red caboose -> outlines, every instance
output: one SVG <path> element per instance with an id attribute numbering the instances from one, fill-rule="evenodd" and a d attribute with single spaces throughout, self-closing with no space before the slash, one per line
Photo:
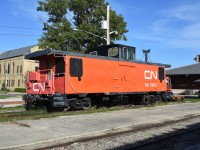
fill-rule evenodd
<path id="1" fill-rule="evenodd" d="M 126 96 L 133 103 L 137 103 L 141 101 L 148 103 L 148 102 L 162 99 L 166 99 L 167 95 L 166 93 L 169 89 L 169 82 L 166 76 L 165 68 L 171 66 L 163 64 L 136 61 L 135 56 L 135 48 L 128 46 L 115 44 L 113 45 L 100 46 L 92 53 L 96 55 L 88 54 L 78 54 L 65 51 L 51 50 L 44 50 L 35 52 L 26 56 L 26 59 L 39 60 L 39 70 L 29 73 L 27 85 L 27 92 L 24 98 L 28 108 L 36 103 L 41 103 L 50 108 L 62 108 L 66 110 L 71 107 L 75 109 L 86 109 L 90 107 L 92 102 L 100 100 L 104 97 L 111 98 L 118 96 Z"/>

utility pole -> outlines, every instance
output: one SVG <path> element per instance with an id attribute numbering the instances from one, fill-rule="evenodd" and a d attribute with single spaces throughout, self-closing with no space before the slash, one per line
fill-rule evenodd
<path id="1" fill-rule="evenodd" d="M 107 9 L 107 36 L 106 41 L 107 39 L 107 45 L 110 45 L 110 7 L 108 4 Z"/>

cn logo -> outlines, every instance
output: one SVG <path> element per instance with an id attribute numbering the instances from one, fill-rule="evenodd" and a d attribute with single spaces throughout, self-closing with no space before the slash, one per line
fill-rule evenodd
<path id="1" fill-rule="evenodd" d="M 45 91 L 45 84 L 44 82 L 42 86 L 42 83 L 33 83 L 33 91 L 37 92 L 41 89 L 43 91 Z"/>
<path id="2" fill-rule="evenodd" d="M 149 70 L 145 70 L 144 73 L 144 78 L 148 80 L 152 79 L 155 78 L 153 79 L 158 79 L 158 75 L 157 71 L 154 72 Z"/>

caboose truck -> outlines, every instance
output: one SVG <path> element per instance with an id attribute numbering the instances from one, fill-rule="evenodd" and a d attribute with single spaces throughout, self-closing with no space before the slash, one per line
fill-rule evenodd
<path id="1" fill-rule="evenodd" d="M 171 67 L 170 65 L 155 63 L 136 61 L 135 56 L 135 47 L 117 44 L 100 46 L 91 54 L 80 54 L 56 50 L 43 50 L 32 53 L 25 56 L 26 59 L 39 60 L 39 69 L 34 72 L 30 72 L 28 76 L 26 95 L 22 96 L 25 101 L 25 105 L 26 109 L 31 109 L 31 108 L 39 105 L 47 107 L 49 110 L 58 109 L 68 110 L 69 108 L 78 109 L 86 109 L 90 108 L 92 102 L 100 102 L 104 97 L 111 99 L 115 97 L 122 97 L 126 96 L 132 104 L 137 104 L 141 103 L 146 104 L 157 101 L 169 99 L 170 83 L 168 78 L 166 78 L 166 73 L 165 68 Z"/>

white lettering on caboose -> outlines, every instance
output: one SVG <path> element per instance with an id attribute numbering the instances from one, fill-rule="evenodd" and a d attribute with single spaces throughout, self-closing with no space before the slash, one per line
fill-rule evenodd
<path id="1" fill-rule="evenodd" d="M 45 91 L 45 82 L 43 85 L 40 83 L 33 83 L 33 91 L 37 92 L 41 89 L 43 91 Z"/>
<path id="2" fill-rule="evenodd" d="M 154 72 L 149 70 L 145 70 L 144 73 L 144 78 L 148 80 L 150 80 L 154 78 L 154 79 L 158 79 L 158 75 L 157 71 Z"/>

